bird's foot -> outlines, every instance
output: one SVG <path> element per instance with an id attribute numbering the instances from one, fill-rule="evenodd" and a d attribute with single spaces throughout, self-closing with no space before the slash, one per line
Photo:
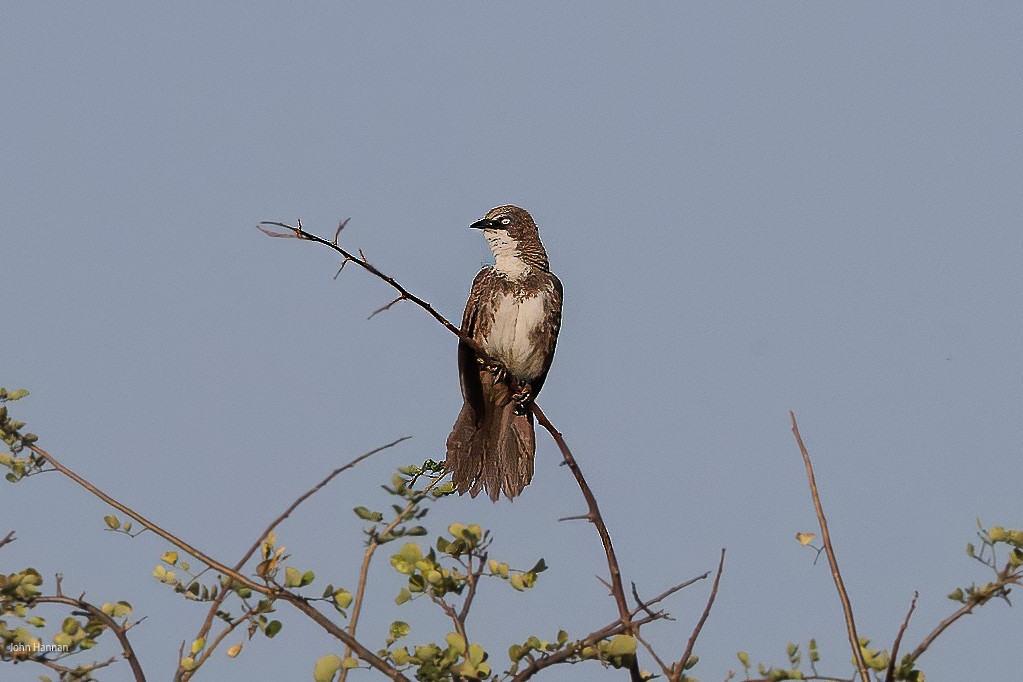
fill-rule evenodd
<path id="1" fill-rule="evenodd" d="M 530 408 L 530 404 L 532 401 L 532 396 L 531 385 L 527 383 L 520 386 L 520 389 L 512 397 L 515 406 L 514 409 L 515 414 L 520 415 L 528 413 Z"/>
<path id="2" fill-rule="evenodd" d="M 477 358 L 477 360 L 483 369 L 492 375 L 492 386 L 504 380 L 507 376 L 507 371 L 504 366 L 496 362 L 488 362 L 481 358 Z"/>

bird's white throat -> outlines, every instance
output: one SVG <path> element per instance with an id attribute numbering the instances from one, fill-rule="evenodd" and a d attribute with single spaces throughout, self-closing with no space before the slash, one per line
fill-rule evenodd
<path id="1" fill-rule="evenodd" d="M 511 279 L 519 279 L 528 272 L 530 266 L 521 259 L 519 252 L 519 243 L 504 230 L 489 230 L 484 230 L 484 235 L 495 257 L 495 269 Z"/>

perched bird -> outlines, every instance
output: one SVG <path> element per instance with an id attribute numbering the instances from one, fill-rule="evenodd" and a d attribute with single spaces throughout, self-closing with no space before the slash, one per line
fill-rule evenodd
<path id="1" fill-rule="evenodd" d="M 475 341 L 489 357 L 483 358 L 466 342 L 459 342 L 458 359 L 463 406 L 447 442 L 446 467 L 453 472 L 453 481 L 459 493 L 469 492 L 474 498 L 482 489 L 496 502 L 502 492 L 510 499 L 518 495 L 532 479 L 535 442 L 531 404 L 543 385 L 552 361 L 561 321 L 563 291 L 561 282 L 549 269 L 548 259 L 532 217 L 523 208 L 507 205 L 491 209 L 486 216 L 469 227 L 482 230 L 495 258 L 495 265 L 483 267 L 474 279 L 462 320 L 461 333 Z"/>

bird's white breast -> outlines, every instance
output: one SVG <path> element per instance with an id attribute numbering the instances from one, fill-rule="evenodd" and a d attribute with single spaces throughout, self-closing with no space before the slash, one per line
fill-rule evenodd
<path id="1" fill-rule="evenodd" d="M 502 362 L 515 377 L 523 381 L 529 381 L 537 377 L 543 370 L 545 360 L 543 349 L 537 347 L 534 341 L 534 331 L 545 322 L 545 311 L 543 298 L 539 295 L 521 299 L 509 293 L 502 296 L 495 308 L 493 323 L 484 341 L 486 351 Z"/>

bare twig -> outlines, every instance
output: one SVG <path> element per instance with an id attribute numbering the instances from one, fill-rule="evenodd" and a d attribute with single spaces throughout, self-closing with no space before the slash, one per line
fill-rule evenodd
<path id="1" fill-rule="evenodd" d="M 714 602 L 717 594 L 724 566 L 726 550 L 722 548 L 718 567 L 708 600 L 702 614 L 689 639 L 686 647 L 679 661 L 675 672 L 671 675 L 670 679 L 674 682 L 681 680 L 685 667 L 691 656 L 699 635 L 710 614 Z"/>
<path id="2" fill-rule="evenodd" d="M 304 239 L 325 245 L 337 252 L 347 260 L 353 261 L 364 269 L 387 283 L 398 292 L 401 298 L 411 301 L 422 308 L 455 335 L 461 336 L 460 330 L 456 327 L 424 300 L 413 294 L 391 277 L 382 272 L 368 262 L 360 250 L 360 256 L 356 256 L 334 242 L 329 241 L 305 231 L 300 223 L 296 226 L 291 226 L 284 223 L 269 221 L 263 221 L 257 227 L 265 234 L 272 237 L 284 237 Z M 263 227 L 265 225 L 273 226 L 292 231 L 289 233 L 278 233 Z M 348 222 L 347 218 L 342 224 L 342 228 Z"/>
<path id="3" fill-rule="evenodd" d="M 631 582 L 631 590 L 633 597 L 637 604 L 637 608 L 645 612 L 649 615 L 654 615 L 652 611 L 649 609 L 648 605 L 643 602 L 639 596 L 638 593 L 637 587 L 635 582 Z M 666 619 L 672 620 L 671 618 L 666 616 Z"/>
<path id="4" fill-rule="evenodd" d="M 237 570 L 239 570 L 260 547 L 264 539 L 298 507 L 309 498 L 323 488 L 338 475 L 348 470 L 368 458 L 380 452 L 393 447 L 411 438 L 411 436 L 403 436 L 389 443 L 385 444 L 366 452 L 344 465 L 335 469 L 322 480 L 298 498 L 264 530 L 260 536 L 238 563 Z"/>
<path id="5" fill-rule="evenodd" d="M 971 600 L 951 614 L 935 627 L 914 650 L 910 655 L 913 661 L 917 660 L 929 647 L 934 641 L 939 636 L 950 626 L 959 619 L 971 613 L 976 607 L 980 605 L 980 602 Z"/>
<path id="6" fill-rule="evenodd" d="M 11 530 L 7 535 L 0 539 L 0 547 L 1 547 L 12 542 L 16 539 L 14 530 Z"/>
<path id="7" fill-rule="evenodd" d="M 837 561 L 831 541 L 827 521 L 825 517 L 817 488 L 809 454 L 801 437 L 794 412 L 790 411 L 792 430 L 804 461 L 813 502 L 821 530 L 822 538 L 832 575 L 843 609 L 849 641 L 861 680 L 861 682 L 870 682 L 869 672 L 859 642 L 850 600 L 841 577 Z"/>
<path id="8" fill-rule="evenodd" d="M 902 638 L 908 626 L 911 617 L 915 609 L 918 597 L 918 592 L 914 592 L 910 607 L 898 631 L 893 644 L 885 677 L 885 682 L 893 682 L 897 658 Z"/>

